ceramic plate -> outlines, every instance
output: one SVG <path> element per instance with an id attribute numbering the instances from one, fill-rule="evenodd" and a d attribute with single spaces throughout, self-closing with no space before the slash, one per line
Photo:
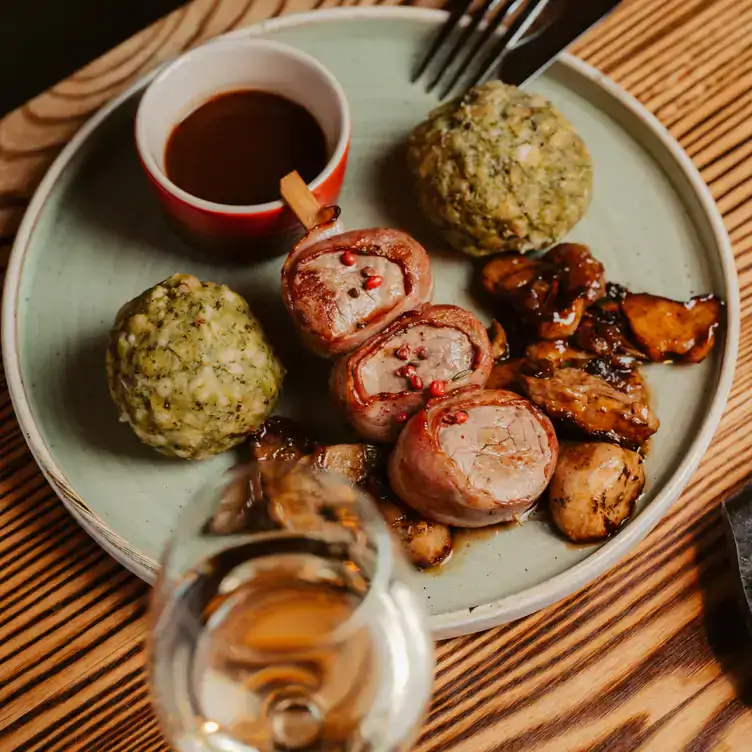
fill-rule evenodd
<path id="1" fill-rule="evenodd" d="M 278 296 L 280 258 L 239 269 L 194 261 L 164 223 L 138 162 L 133 143 L 133 117 L 145 79 L 99 112 L 61 154 L 35 195 L 18 235 L 7 277 L 3 315 L 3 352 L 12 398 L 25 435 L 43 471 L 74 516 L 119 561 L 148 582 L 180 508 L 197 487 L 232 461 L 232 453 L 201 464 L 170 460 L 140 445 L 128 427 L 118 422 L 105 385 L 104 352 L 108 331 L 120 304 L 173 273 L 186 272 L 231 285 L 244 295 L 264 322 L 290 372 L 279 411 L 301 420 L 320 441 L 348 440 L 350 433 L 328 406 L 327 364 L 303 352 Z M 603 545 L 575 547 L 563 543 L 541 519 L 469 543 L 461 539 L 453 561 L 436 573 L 422 575 L 437 637 L 467 633 L 517 618 L 558 600 L 598 576 L 638 543 L 668 510 L 698 464 L 719 421 L 732 377 L 738 334 L 737 284 L 728 239 L 710 195 L 686 156 L 654 118 L 604 76 L 573 58 L 564 56 L 530 86 L 547 96 L 573 121 L 591 150 L 595 166 L 594 200 L 586 218 L 572 231 L 570 240 L 586 243 L 605 265 L 608 278 L 633 288 L 683 299 L 698 293 L 716 292 L 728 302 L 728 326 L 712 355 L 701 366 L 646 368 L 661 426 L 646 463 L 647 487 L 637 514 L 617 536 Z M 459 304 L 490 322 L 489 312 L 478 309 L 469 292 L 474 267 L 468 259 L 449 253 L 421 221 L 411 195 L 400 146 L 409 131 L 437 102 L 407 80 L 414 61 L 445 16 L 438 10 L 350 8 L 276 19 L 236 34 L 265 34 L 314 54 L 339 78 L 350 100 L 354 124 L 351 160 L 340 202 L 348 227 L 383 225 L 400 227 L 415 235 L 429 249 L 437 281 L 434 302 Z"/>

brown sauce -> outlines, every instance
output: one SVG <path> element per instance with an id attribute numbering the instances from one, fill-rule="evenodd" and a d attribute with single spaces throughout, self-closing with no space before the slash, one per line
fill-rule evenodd
<path id="1" fill-rule="evenodd" d="M 552 532 L 557 533 L 548 513 L 548 506 L 546 496 L 541 499 L 523 521 L 512 520 L 478 528 L 452 528 L 453 554 L 444 564 L 450 566 L 462 561 L 469 550 L 477 545 L 513 530 L 523 525 L 535 522 L 545 522 L 551 525 Z M 439 567 L 435 567 L 428 571 L 438 573 Z"/>
<path id="2" fill-rule="evenodd" d="M 302 106 L 274 93 L 257 90 L 241 90 L 221 94 L 204 103 L 174 128 L 168 139 L 165 154 L 165 170 L 168 178 L 179 187 L 192 195 L 205 200 L 228 205 L 251 205 L 280 199 L 279 180 L 288 173 L 296 169 L 306 183 L 310 183 L 326 166 L 328 156 L 324 134 L 316 119 Z"/>
<path id="3" fill-rule="evenodd" d="M 504 522 L 479 528 L 453 528 L 453 547 L 456 552 L 469 547 L 481 541 L 489 540 L 504 532 L 515 528 L 521 524 L 514 521 Z"/>

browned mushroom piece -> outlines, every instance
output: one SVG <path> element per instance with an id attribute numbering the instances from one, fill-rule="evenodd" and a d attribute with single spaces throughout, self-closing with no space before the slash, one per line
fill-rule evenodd
<path id="1" fill-rule="evenodd" d="M 600 301 L 585 312 L 573 339 L 574 343 L 581 349 L 598 356 L 611 358 L 619 356 L 640 360 L 644 360 L 646 356 L 634 341 L 629 324 L 622 311 L 620 301 L 611 298 L 607 298 Z"/>
<path id="2" fill-rule="evenodd" d="M 484 268 L 482 277 L 485 288 L 521 315 L 528 325 L 535 328 L 538 337 L 544 339 L 566 339 L 576 332 L 585 309 L 604 295 L 605 291 L 604 269 L 584 245 L 565 243 L 555 247 L 538 260 L 516 254 L 505 254 L 490 261 Z"/>
<path id="3" fill-rule="evenodd" d="M 353 518 L 355 498 L 354 491 L 347 492 L 346 487 L 365 486 L 370 479 L 375 478 L 380 484 L 386 460 L 384 452 L 376 446 L 360 443 L 356 444 L 319 445 L 312 449 L 312 453 L 298 459 L 295 467 L 299 472 L 288 473 L 288 477 L 272 475 L 272 482 L 266 484 L 270 516 L 281 526 L 301 530 L 325 529 L 333 523 L 354 526 Z M 328 481 L 314 477 L 321 474 L 329 476 Z M 330 504 L 326 494 L 334 491 Z"/>
<path id="4" fill-rule="evenodd" d="M 585 308 L 585 301 L 581 298 L 577 298 L 567 305 L 563 305 L 556 309 L 551 315 L 551 320 L 541 320 L 538 324 L 537 333 L 540 338 L 553 340 L 571 337 L 576 331 L 582 318 Z"/>
<path id="5" fill-rule="evenodd" d="M 332 540 L 340 540 L 357 535 L 362 528 L 357 509 L 357 491 L 351 483 L 337 474 L 323 472 L 314 464 L 313 457 L 309 455 L 300 459 L 293 465 L 287 462 L 280 472 L 271 472 L 271 466 L 281 467 L 275 462 L 259 463 L 263 466 L 269 465 L 270 471 L 264 473 L 264 494 L 267 501 L 269 515 L 278 526 L 299 533 L 313 532 L 330 536 Z"/>
<path id="6" fill-rule="evenodd" d="M 219 506 L 204 527 L 203 534 L 209 536 L 221 536 L 248 532 L 258 516 L 253 514 L 255 510 L 253 488 L 257 485 L 251 472 L 246 473 L 238 472 L 226 485 L 222 490 Z M 266 516 L 265 502 L 261 502 L 262 508 L 262 517 Z"/>
<path id="7" fill-rule="evenodd" d="M 590 373 L 586 369 L 571 367 L 553 368 L 548 361 L 530 362 L 522 368 L 521 381 L 525 394 L 552 419 L 587 436 L 602 439 L 634 449 L 639 449 L 651 435 L 658 431 L 659 421 L 647 402 L 644 392 L 635 387 L 627 392 L 613 386 L 602 376 Z"/>
<path id="8" fill-rule="evenodd" d="M 267 497 L 269 480 L 292 467 L 312 450 L 312 442 L 299 424 L 290 419 L 282 417 L 271 417 L 249 435 L 250 458 L 257 463 L 238 468 L 235 475 L 223 490 L 220 506 L 206 526 L 206 534 L 224 535 L 275 528 L 277 522 L 269 515 L 270 507 Z"/>
<path id="9" fill-rule="evenodd" d="M 690 363 L 697 363 L 703 360 L 712 348 L 723 313 L 723 302 L 713 295 L 695 297 L 684 303 L 653 295 L 628 293 L 621 303 L 621 310 L 628 321 L 635 340 L 653 362 L 677 360 Z"/>
<path id="10" fill-rule="evenodd" d="M 414 566 L 421 569 L 437 566 L 447 560 L 452 553 L 453 545 L 451 528 L 444 524 L 424 519 L 395 499 L 387 499 L 378 502 L 379 510 L 390 528 L 397 536 Z"/>
<path id="11" fill-rule="evenodd" d="M 540 262 L 529 256 L 513 253 L 506 253 L 492 259 L 484 266 L 482 274 L 482 282 L 487 291 L 493 295 L 498 295 L 503 297 L 510 296 L 516 291 L 529 285 L 535 278 Z"/>
<path id="12" fill-rule="evenodd" d="M 593 355 L 572 347 L 564 340 L 545 340 L 528 344 L 523 357 L 511 359 L 495 364 L 485 388 L 494 389 L 507 389 L 524 394 L 524 386 L 521 379 L 523 366 L 530 372 L 535 373 L 545 367 L 534 364 L 544 362 L 549 364 L 548 368 L 553 369 L 568 366 L 576 368 L 591 369 L 599 376 L 610 376 L 606 380 L 611 383 L 618 379 L 624 381 L 625 390 L 630 387 L 625 383 L 639 378 L 634 371 L 623 372 L 610 363 L 602 362 Z"/>
<path id="13" fill-rule="evenodd" d="M 250 434 L 249 441 L 252 457 L 257 461 L 273 460 L 278 461 L 294 461 L 311 452 L 313 448 L 313 444 L 310 438 L 298 423 L 291 419 L 283 417 L 276 416 L 266 420 L 257 430 Z"/>
<path id="14" fill-rule="evenodd" d="M 599 377 L 616 389 L 630 396 L 637 401 L 647 404 L 649 397 L 644 379 L 634 362 L 625 365 L 616 359 L 608 360 L 594 357 L 583 366 L 583 370 L 592 375 Z"/>
<path id="15" fill-rule="evenodd" d="M 385 466 L 386 456 L 381 448 L 373 445 L 361 443 L 357 444 L 344 444 L 324 446 L 318 446 L 313 455 L 313 463 L 317 468 L 338 474 L 354 484 L 363 484 L 374 474 L 382 472 Z"/>
<path id="16" fill-rule="evenodd" d="M 565 340 L 545 340 L 532 343 L 524 350 L 526 359 L 534 361 L 548 361 L 555 367 L 566 365 L 583 366 L 595 356 L 570 346 Z"/>
<path id="17" fill-rule="evenodd" d="M 449 526 L 424 519 L 398 501 L 385 482 L 383 474 L 387 457 L 381 448 L 367 444 L 341 444 L 318 447 L 312 458 L 313 464 L 316 468 L 337 474 L 352 483 L 363 487 L 377 499 L 377 506 L 391 529 L 397 536 L 411 562 L 420 570 L 441 564 L 452 553 L 452 535 Z"/>
<path id="18" fill-rule="evenodd" d="M 524 358 L 513 358 L 508 360 L 497 363 L 493 368 L 486 384 L 486 389 L 496 389 L 507 390 L 520 393 L 522 388 L 520 377 L 522 366 L 528 361 Z"/>
<path id="19" fill-rule="evenodd" d="M 617 357 L 603 358 L 573 347 L 563 340 L 534 342 L 525 349 L 526 361 L 534 372 L 540 369 L 533 365 L 537 362 L 545 361 L 555 369 L 564 367 L 579 368 L 594 376 L 599 377 L 618 390 L 634 396 L 637 400 L 646 401 L 645 384 L 634 359 Z"/>
<path id="20" fill-rule="evenodd" d="M 633 513 L 636 500 L 642 491 L 645 480 L 641 456 L 635 452 L 607 443 L 588 442 L 562 445 L 555 471 L 548 490 L 550 508 L 554 522 L 561 532 L 572 541 L 580 543 L 600 541 L 615 533 Z"/>
<path id="21" fill-rule="evenodd" d="M 546 253 L 543 258 L 545 262 L 556 266 L 562 292 L 571 299 L 580 298 L 584 300 L 586 305 L 590 305 L 605 295 L 606 287 L 603 265 L 592 256 L 587 246 L 581 244 L 563 243 L 556 246 Z"/>
<path id="22" fill-rule="evenodd" d="M 491 345 L 491 356 L 494 362 L 503 361 L 509 357 L 509 342 L 505 330 L 498 321 L 494 319 L 489 329 L 489 337 Z"/>
<path id="23" fill-rule="evenodd" d="M 252 454 L 257 463 L 228 484 L 221 507 L 207 526 L 207 534 L 230 534 L 262 529 L 284 528 L 295 532 L 324 534 L 337 541 L 359 536 L 362 530 L 357 510 L 357 487 L 363 489 L 376 499 L 378 508 L 399 540 L 411 562 L 420 570 L 435 566 L 446 560 L 452 552 L 452 535 L 449 526 L 424 519 L 397 500 L 385 480 L 386 454 L 381 448 L 368 444 L 314 445 L 298 424 L 290 419 L 277 417 L 268 420 L 250 437 Z"/>

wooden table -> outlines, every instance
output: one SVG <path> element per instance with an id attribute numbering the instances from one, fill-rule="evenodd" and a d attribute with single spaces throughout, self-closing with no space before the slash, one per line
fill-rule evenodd
<path id="1" fill-rule="evenodd" d="M 750 475 L 752 450 L 752 402 L 744 396 L 752 381 L 752 330 L 749 325 L 752 273 L 752 0 L 626 0 L 615 14 L 576 45 L 575 52 L 626 87 L 661 119 L 698 165 L 722 211 L 734 245 L 742 289 L 743 328 L 737 377 L 726 415 L 699 472 L 669 515 L 630 558 L 592 585 L 562 603 L 506 627 L 441 643 L 434 704 L 418 749 L 426 752 L 443 749 L 557 752 L 752 750 L 751 652 L 733 596 L 719 513 L 720 498 Z M 3 382 L 0 398 L 0 748 L 20 752 L 66 750 L 142 752 L 166 749 L 150 706 L 144 672 L 147 587 L 112 560 L 73 521 L 43 479 L 24 443 Z M 311 9 L 314 0 L 196 0 L 0 121 L 0 256 L 5 266 L 15 230 L 33 190 L 57 153 L 93 111 L 159 62 L 214 35 L 277 14 Z M 335 5 L 337 0 L 323 0 L 314 7 Z"/>

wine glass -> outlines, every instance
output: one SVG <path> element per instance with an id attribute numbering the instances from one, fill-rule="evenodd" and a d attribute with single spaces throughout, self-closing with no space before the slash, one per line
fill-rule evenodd
<path id="1" fill-rule="evenodd" d="M 316 469 L 309 463 L 262 461 L 235 468 L 204 488 L 184 510 L 163 558 L 161 571 L 152 596 L 150 640 L 150 677 L 157 711 L 165 734 L 179 751 L 219 750 L 223 752 L 297 750 L 399 750 L 411 747 L 429 702 L 434 670 L 433 644 L 428 631 L 425 604 L 412 571 L 368 494 L 336 475 Z"/>

